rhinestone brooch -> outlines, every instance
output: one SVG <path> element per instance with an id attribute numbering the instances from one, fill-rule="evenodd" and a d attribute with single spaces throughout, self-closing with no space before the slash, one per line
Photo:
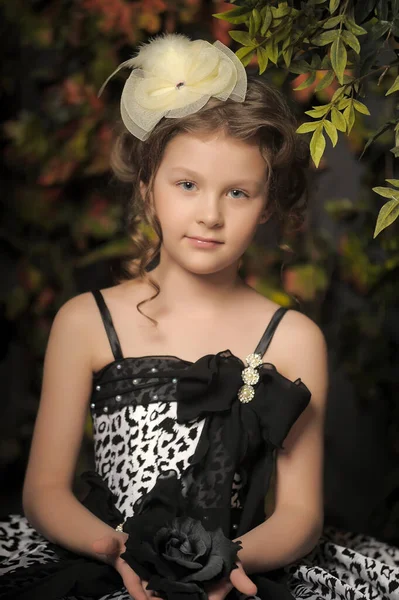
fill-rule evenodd
<path id="1" fill-rule="evenodd" d="M 241 403 L 248 403 L 253 400 L 255 393 L 254 386 L 258 382 L 260 377 L 259 373 L 257 369 L 262 363 L 262 359 L 261 355 L 256 353 L 252 353 L 246 357 L 246 362 L 248 366 L 242 371 L 242 378 L 244 385 L 240 389 L 238 393 L 238 397 Z"/>

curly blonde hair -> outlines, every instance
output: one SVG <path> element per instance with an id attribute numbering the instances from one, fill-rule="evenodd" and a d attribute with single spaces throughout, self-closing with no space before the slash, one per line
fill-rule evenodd
<path id="1" fill-rule="evenodd" d="M 132 136 L 120 122 L 111 155 L 111 167 L 115 176 L 119 181 L 128 183 L 132 194 L 129 198 L 127 228 L 133 243 L 133 253 L 124 263 L 124 279 L 140 278 L 149 282 L 154 289 L 154 295 L 136 305 L 142 315 L 141 305 L 155 298 L 160 292 L 159 286 L 147 270 L 159 255 L 162 242 L 162 231 L 150 199 L 155 177 L 167 145 L 178 134 L 187 133 L 223 131 L 234 138 L 251 143 L 256 142 L 268 167 L 267 193 L 268 197 L 268 216 L 275 215 L 284 222 L 300 223 L 307 203 L 303 196 L 306 189 L 306 173 L 309 162 L 308 144 L 296 132 L 296 121 L 283 95 L 276 89 L 259 78 L 249 76 L 245 102 L 221 101 L 213 98 L 198 112 L 179 119 L 163 118 L 155 127 L 147 140 L 142 141 Z M 146 195 L 141 196 L 140 181 L 146 186 Z"/>

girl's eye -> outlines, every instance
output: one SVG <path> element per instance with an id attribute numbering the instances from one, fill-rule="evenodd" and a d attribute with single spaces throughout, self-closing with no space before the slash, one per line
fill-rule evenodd
<path id="1" fill-rule="evenodd" d="M 233 189 L 229 191 L 231 193 L 233 198 L 238 199 L 243 198 L 247 198 L 249 197 L 248 194 L 247 194 L 241 190 L 237 189 Z"/>
<path id="2" fill-rule="evenodd" d="M 193 182 L 187 181 L 183 181 L 176 184 L 179 186 L 185 191 L 191 191 L 195 188 L 195 184 Z"/>

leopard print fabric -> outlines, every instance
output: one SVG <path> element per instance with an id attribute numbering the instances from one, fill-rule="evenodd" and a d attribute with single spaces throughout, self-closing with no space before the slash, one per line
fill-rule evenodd
<path id="1" fill-rule="evenodd" d="M 94 430 L 96 465 L 97 470 L 107 483 L 109 488 L 118 496 L 117 507 L 126 518 L 133 515 L 133 503 L 153 487 L 160 472 L 170 469 L 177 471 L 180 475 L 188 466 L 188 461 L 195 448 L 204 425 L 204 420 L 182 425 L 176 422 L 176 403 L 160 402 L 150 404 L 146 407 L 142 405 L 128 406 L 111 414 L 100 414 L 94 417 Z"/>
<path id="2" fill-rule="evenodd" d="M 320 542 L 312 552 L 304 559 L 286 569 L 289 574 L 289 588 L 294 597 L 302 600 L 399 600 L 399 549 L 395 548 L 368 536 L 351 534 L 330 528 L 326 528 Z"/>

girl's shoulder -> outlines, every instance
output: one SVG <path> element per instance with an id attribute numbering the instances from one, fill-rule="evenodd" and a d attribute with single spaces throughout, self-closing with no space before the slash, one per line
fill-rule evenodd
<path id="1" fill-rule="evenodd" d="M 93 292 L 89 291 L 73 296 L 62 305 L 55 316 L 52 326 L 52 330 L 57 332 L 65 330 L 70 332 L 74 331 L 81 341 L 85 337 L 93 338 L 97 335 L 101 337 L 102 333 L 101 321 L 101 317 Z M 103 290 L 99 290 L 104 298 L 112 298 L 114 303 L 122 294 L 119 284 Z"/>
<path id="2" fill-rule="evenodd" d="M 289 345 L 292 350 L 301 348 L 303 349 L 310 344 L 321 343 L 324 339 L 323 333 L 318 325 L 310 318 L 298 310 L 289 308 L 284 316 L 281 323 L 281 333 L 284 339 L 284 342 Z"/>
<path id="3" fill-rule="evenodd" d="M 104 365 L 113 360 L 111 350 L 104 325 L 104 316 L 100 311 L 93 292 L 84 292 L 73 297 L 64 303 L 58 311 L 52 325 L 50 339 L 59 348 L 63 347 L 70 340 L 71 349 L 77 345 L 85 355 L 85 363 L 90 365 L 90 370 L 94 372 Z M 100 291 L 108 306 L 110 297 L 112 306 L 116 301 L 116 308 L 118 313 L 118 299 L 122 293 L 118 285 Z"/>
<path id="4" fill-rule="evenodd" d="M 298 378 L 309 379 L 309 370 L 315 369 L 322 373 L 326 371 L 327 353 L 326 342 L 323 333 L 318 325 L 309 317 L 295 309 L 287 307 L 274 332 L 273 338 L 264 360 L 269 361 L 278 366 L 279 371 L 288 378 L 292 380 Z M 254 300 L 252 308 L 255 318 L 264 320 L 266 328 L 276 312 L 281 306 L 262 296 L 258 295 Z"/>
<path id="5" fill-rule="evenodd" d="M 54 320 L 53 325 L 60 326 L 84 326 L 88 323 L 88 319 L 92 315 L 94 306 L 93 295 L 91 292 L 85 292 L 72 297 L 63 304 L 58 310 Z"/>
<path id="6" fill-rule="evenodd" d="M 96 306 L 93 290 L 79 294 L 71 298 L 64 303 L 59 310 L 56 318 L 62 319 L 68 321 L 79 321 L 83 320 L 87 323 L 87 319 L 98 317 L 98 310 Z M 130 302 L 141 296 L 143 292 L 143 285 L 135 281 L 124 282 L 105 288 L 98 289 L 105 301 L 113 303 L 124 302 L 127 298 L 127 289 L 129 289 L 128 298 Z"/>
<path id="7" fill-rule="evenodd" d="M 275 336 L 276 340 L 284 349 L 297 350 L 313 344 L 319 344 L 324 342 L 324 337 L 320 328 L 313 320 L 295 308 L 286 307 L 286 311 L 280 321 L 278 327 L 278 335 Z M 251 289 L 248 298 L 247 309 L 255 318 L 263 321 L 267 324 L 273 316 L 282 306 L 257 292 Z"/>
<path id="8" fill-rule="evenodd" d="M 280 372 L 291 381 L 302 380 L 310 390 L 314 401 L 324 403 L 326 388 L 328 380 L 328 361 L 326 341 L 320 327 L 310 318 L 296 310 L 288 310 L 281 321 L 279 328 L 279 336 L 276 336 L 276 352 L 280 366 Z"/>

